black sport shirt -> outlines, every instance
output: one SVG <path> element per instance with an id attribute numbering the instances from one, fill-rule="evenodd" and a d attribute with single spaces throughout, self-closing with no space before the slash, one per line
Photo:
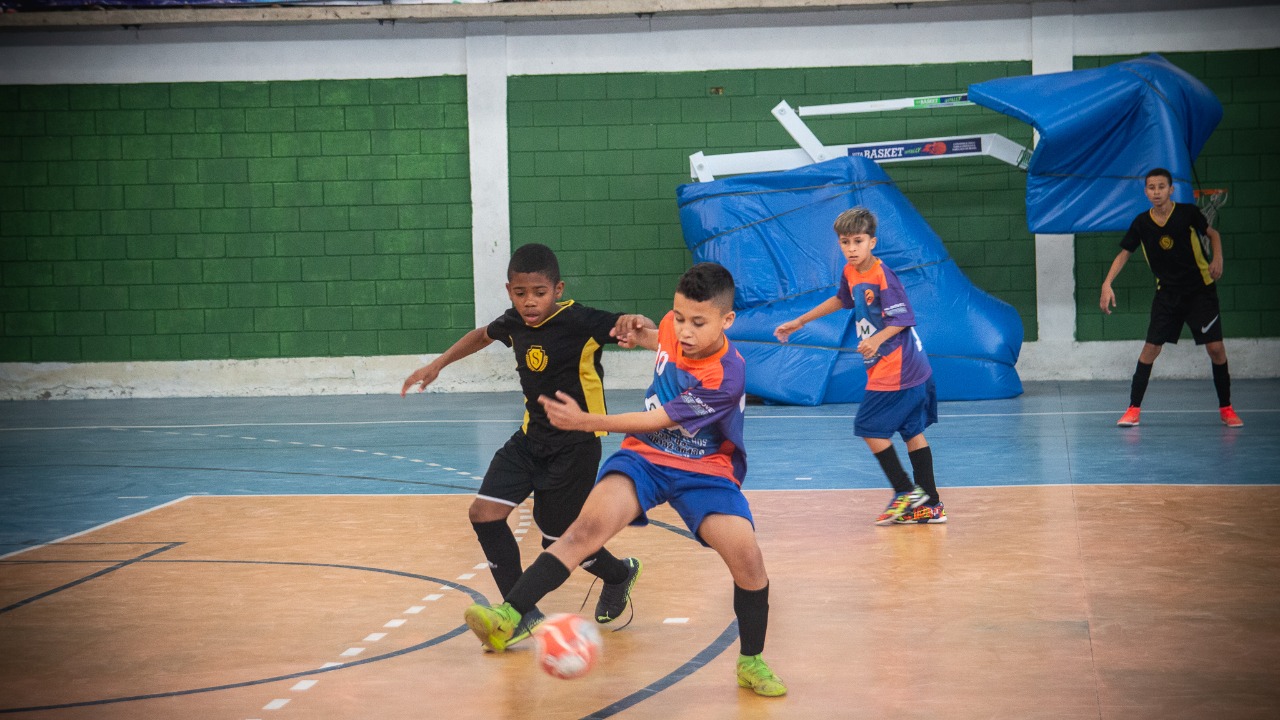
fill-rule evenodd
<path id="1" fill-rule="evenodd" d="M 1156 222 L 1152 211 L 1143 212 L 1135 218 L 1120 244 L 1123 249 L 1133 252 L 1140 246 L 1156 279 L 1158 289 L 1201 289 L 1214 283 L 1209 273 L 1207 221 L 1197 206 L 1178 202 L 1162 225 Z"/>
<path id="2" fill-rule="evenodd" d="M 538 399 L 540 395 L 555 396 L 556 391 L 563 391 L 575 398 L 587 412 L 606 413 L 601 358 L 603 345 L 618 341 L 609 335 L 621 314 L 607 312 L 580 305 L 571 300 L 557 303 L 559 309 L 537 326 L 528 326 L 514 308 L 510 309 L 487 326 L 487 335 L 513 349 L 526 408 L 522 429 L 530 439 L 549 445 L 567 445 L 592 439 L 605 433 L 560 430 L 551 425 Z"/>

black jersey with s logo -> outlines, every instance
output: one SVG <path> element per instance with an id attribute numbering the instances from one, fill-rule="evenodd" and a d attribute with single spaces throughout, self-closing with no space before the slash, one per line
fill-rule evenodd
<path id="1" fill-rule="evenodd" d="M 529 438 L 545 444 L 566 445 L 584 441 L 605 433 L 560 430 L 551 425 L 538 399 L 539 395 L 555 396 L 556 391 L 563 391 L 575 398 L 585 410 L 595 413 L 606 413 L 603 385 L 602 349 L 605 344 L 618 342 L 610 334 L 621 314 L 602 311 L 578 304 L 571 300 L 558 303 L 558 310 L 537 326 L 529 326 L 514 309 L 510 309 L 487 326 L 487 336 L 513 349 L 526 408 L 522 429 Z"/>
<path id="2" fill-rule="evenodd" d="M 1158 222 L 1151 211 L 1144 212 L 1135 218 L 1120 244 L 1123 249 L 1134 253 L 1140 246 L 1157 282 L 1157 289 L 1201 289 L 1214 283 L 1209 273 L 1209 242 L 1206 219 L 1195 204 L 1177 203 L 1163 223 Z"/>

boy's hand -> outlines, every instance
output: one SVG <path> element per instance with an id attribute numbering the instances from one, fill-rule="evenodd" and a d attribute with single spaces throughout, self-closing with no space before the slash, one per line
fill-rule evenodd
<path id="1" fill-rule="evenodd" d="M 869 360 L 878 355 L 878 350 L 883 341 L 876 341 L 874 335 L 861 341 L 856 349 L 864 358 Z"/>
<path id="2" fill-rule="evenodd" d="M 1101 289 L 1101 292 L 1099 304 L 1102 311 L 1106 314 L 1111 314 L 1111 308 L 1116 306 L 1116 296 L 1112 288 L 1108 285 L 1104 284 Z"/>
<path id="3" fill-rule="evenodd" d="M 1223 261 L 1221 255 L 1219 254 L 1212 259 L 1209 265 L 1209 273 L 1211 278 L 1216 281 L 1221 278 L 1223 271 Z"/>
<path id="4" fill-rule="evenodd" d="M 555 399 L 544 395 L 539 396 L 538 401 L 544 408 L 551 423 L 556 427 L 563 430 L 577 430 L 590 431 L 595 428 L 589 426 L 590 415 L 582 410 L 575 399 L 563 391 L 557 391 Z"/>
<path id="5" fill-rule="evenodd" d="M 643 330 L 656 329 L 656 324 L 645 316 L 637 314 L 627 314 L 619 317 L 614 328 L 610 331 L 610 335 L 618 339 L 619 346 L 625 349 L 630 349 L 635 347 Z"/>
<path id="6" fill-rule="evenodd" d="M 791 334 L 802 328 L 804 324 L 796 320 L 791 320 L 778 325 L 774 332 L 775 337 L 781 342 L 787 343 Z"/>
<path id="7" fill-rule="evenodd" d="M 428 385 L 438 377 L 439 371 L 432 363 L 417 370 L 406 379 L 402 387 L 401 396 L 404 397 L 409 390 L 416 385 L 421 385 L 419 392 L 424 391 Z"/>

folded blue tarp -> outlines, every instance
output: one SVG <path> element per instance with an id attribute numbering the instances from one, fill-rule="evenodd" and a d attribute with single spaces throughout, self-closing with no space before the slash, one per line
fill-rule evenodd
<path id="1" fill-rule="evenodd" d="M 969 100 L 1033 125 L 1041 137 L 1029 162 L 1026 201 L 1028 228 L 1036 233 L 1065 233 L 1126 230 L 1135 216 L 1150 207 L 1143 192 L 1142 179 L 1151 168 L 1163 167 L 1171 171 L 1175 180 L 1175 202 L 1193 202 L 1191 181 L 1194 160 L 1223 116 L 1223 106 L 1203 83 L 1155 53 L 1144 58 L 1122 62 L 1097 69 L 998 79 L 968 86 Z"/>
<path id="2" fill-rule="evenodd" d="M 1015 368 L 1023 336 L 1022 322 L 1012 307 L 973 286 L 948 255 L 940 239 L 875 162 L 861 157 L 848 157 L 783 172 L 748 175 L 680 186 L 677 192 L 684 237 L 696 261 L 715 261 L 727 267 L 735 277 L 737 319 L 729 334 L 748 362 L 747 391 L 773 402 L 803 405 L 861 401 L 867 380 L 850 311 L 838 311 L 797 331 L 786 345 L 777 342 L 772 331 L 779 324 L 800 315 L 836 294 L 836 283 L 845 262 L 831 225 L 839 212 L 855 206 L 869 207 L 879 219 L 875 254 L 898 274 L 913 306 L 919 333 L 933 369 L 941 400 L 1005 398 L 1019 395 L 1023 390 Z"/>

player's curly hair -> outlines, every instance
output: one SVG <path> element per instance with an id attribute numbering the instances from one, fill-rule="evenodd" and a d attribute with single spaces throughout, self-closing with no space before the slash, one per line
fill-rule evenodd
<path id="1" fill-rule="evenodd" d="M 530 243 L 519 247 L 512 254 L 507 270 L 508 280 L 516 273 L 541 273 L 554 285 L 560 282 L 561 277 L 557 256 L 548 246 L 537 243 Z"/>
<path id="2" fill-rule="evenodd" d="M 875 216 L 868 208 L 858 206 L 844 211 L 837 217 L 834 223 L 834 230 L 838 236 L 865 234 L 871 237 L 876 237 L 877 227 L 877 220 Z"/>
<path id="3" fill-rule="evenodd" d="M 694 265 L 681 276 L 676 291 L 685 297 L 696 302 L 712 301 L 725 313 L 732 311 L 735 289 L 735 284 L 731 273 L 721 265 L 711 262 L 703 262 Z"/>

